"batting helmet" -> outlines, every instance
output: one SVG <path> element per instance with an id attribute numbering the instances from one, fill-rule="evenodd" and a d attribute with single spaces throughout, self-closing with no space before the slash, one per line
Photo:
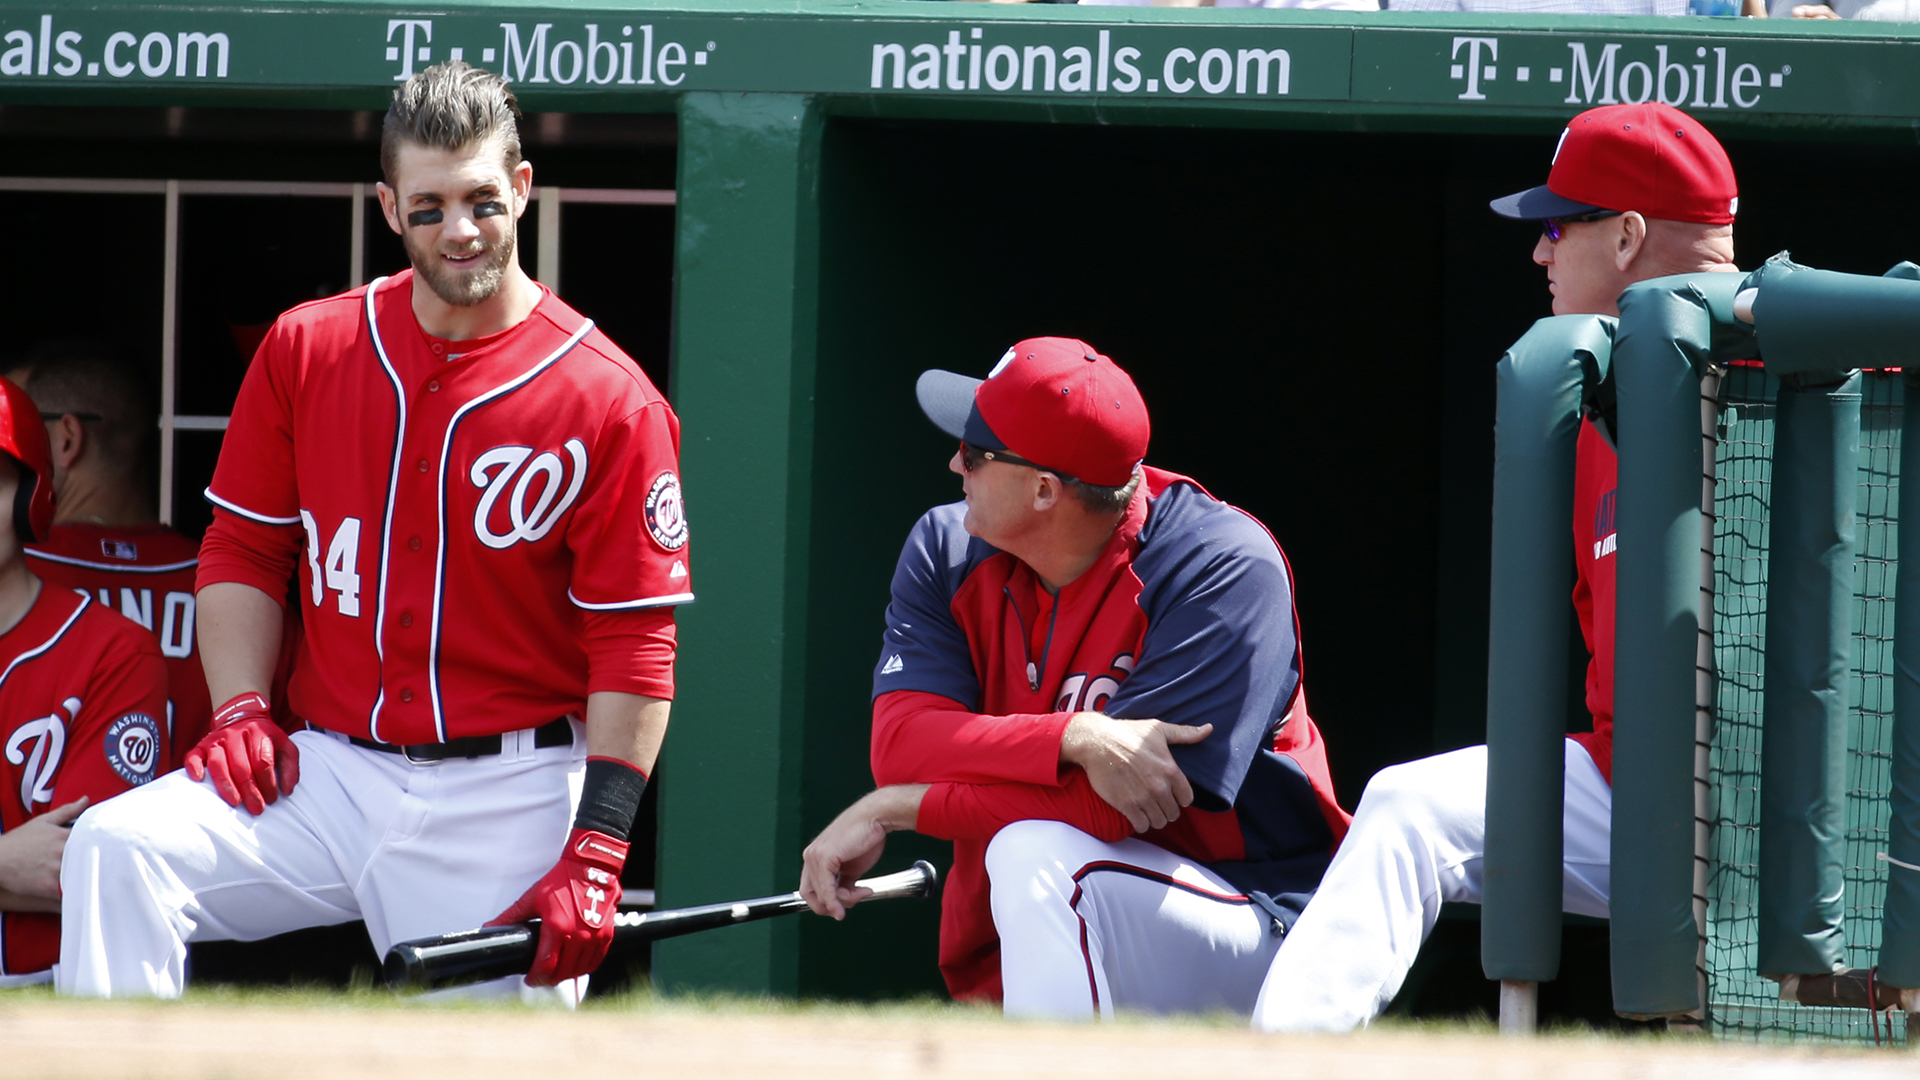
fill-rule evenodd
<path id="1" fill-rule="evenodd" d="M 51 457 L 48 435 L 38 407 L 23 389 L 5 378 L 0 378 L 0 449 L 22 467 L 13 507 L 14 528 L 21 543 L 45 540 L 50 534 L 54 510 Z"/>

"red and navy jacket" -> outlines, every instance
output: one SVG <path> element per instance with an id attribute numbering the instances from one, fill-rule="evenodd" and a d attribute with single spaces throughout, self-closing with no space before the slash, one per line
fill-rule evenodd
<path id="1" fill-rule="evenodd" d="M 1615 524 L 1618 468 L 1617 451 L 1591 419 L 1583 419 L 1578 437 L 1573 528 L 1575 546 L 1576 582 L 1573 598 L 1581 632 L 1591 656 L 1586 678 L 1586 703 L 1593 720 L 1593 732 L 1568 736 L 1586 749 L 1605 779 L 1611 781 L 1613 712 L 1617 532 Z"/>
<path id="2" fill-rule="evenodd" d="M 1001 827 L 1021 819 L 1059 820 L 1111 842 L 1134 835 L 1127 819 L 1094 793 L 1083 770 L 1059 764 L 1060 735 L 1077 711 L 1214 728 L 1209 738 L 1171 751 L 1195 790 L 1195 802 L 1175 822 L 1142 838 L 1206 865 L 1284 921 L 1305 907 L 1350 819 L 1335 801 L 1323 744 L 1306 708 L 1290 569 L 1273 536 L 1253 517 L 1214 498 L 1189 478 L 1148 467 L 1145 481 L 1092 567 L 1053 596 L 1025 564 L 964 531 L 965 503 L 941 506 L 922 516 L 905 545 L 893 581 L 885 637 L 874 680 L 873 770 L 879 784 L 928 783 L 916 831 L 955 841 L 954 863 L 944 890 L 939 961 L 955 998 L 1000 998 L 1000 962 L 984 864 L 986 845 Z"/>

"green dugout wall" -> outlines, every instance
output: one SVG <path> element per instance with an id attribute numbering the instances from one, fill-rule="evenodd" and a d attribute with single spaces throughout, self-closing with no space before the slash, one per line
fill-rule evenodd
<path id="1" fill-rule="evenodd" d="M 699 602 L 683 611 L 679 697 L 660 784 L 657 884 L 664 905 L 788 890 L 805 840 L 866 785 L 866 687 L 894 552 L 916 514 L 958 491 L 942 467 L 950 448 L 915 412 L 908 387 L 924 366 L 982 369 L 1013 339 L 1040 332 L 1084 335 L 1135 371 L 1156 414 L 1154 461 L 1191 474 L 1273 526 L 1297 569 L 1312 700 L 1348 805 L 1379 766 L 1482 739 L 1495 360 L 1548 306 L 1528 227 L 1492 218 L 1485 200 L 1540 181 L 1557 127 L 1581 107 L 1657 95 L 1695 111 L 1728 144 L 1742 179 L 1742 264 L 1791 244 L 1806 263 L 1876 274 L 1920 225 L 1909 182 L 1920 162 L 1920 28 L 1703 19 L 1589 19 L 1042 7 L 896 2 L 322 4 L 0 5 L 0 143 L 9 176 L 371 181 L 378 108 L 407 72 L 454 55 L 508 74 L 529 111 L 528 142 L 541 184 L 678 189 L 674 235 L 635 240 L 673 269 L 670 365 L 649 360 L 681 412 Z M 858 995 L 934 989 L 932 908 L 892 905 L 859 912 L 844 925 L 794 918 L 688 938 L 657 950 L 655 975 L 667 987 Z M 25 290 L 78 222 L 44 223 L 5 273 Z M 591 313 L 608 321 L 658 307 L 659 284 L 645 297 L 593 296 Z M 887 864 L 941 854 L 939 844 L 900 837 Z M 670 339 L 662 315 L 630 333 Z"/>

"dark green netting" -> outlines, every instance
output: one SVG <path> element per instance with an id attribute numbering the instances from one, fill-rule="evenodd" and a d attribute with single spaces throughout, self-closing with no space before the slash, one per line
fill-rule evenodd
<path id="1" fill-rule="evenodd" d="M 1710 1022 L 1718 1035 L 1740 1039 L 1830 1038 L 1867 1043 L 1872 1037 L 1866 1011 L 1811 1008 L 1778 1001 L 1778 985 L 1755 974 L 1760 804 L 1759 800 L 1766 582 L 1773 414 L 1777 380 L 1752 367 L 1735 367 L 1723 383 L 1717 461 L 1714 582 L 1717 713 L 1711 757 L 1713 814 L 1707 958 Z M 1865 377 L 1859 457 L 1847 773 L 1845 900 L 1846 963 L 1858 967 L 1872 966 L 1879 944 L 1888 865 L 1875 857 L 1886 850 L 1892 709 L 1892 643 L 1898 464 L 1903 395 L 1900 376 L 1870 373 Z M 1893 1012 L 1897 1040 L 1904 1039 L 1904 1014 Z"/>

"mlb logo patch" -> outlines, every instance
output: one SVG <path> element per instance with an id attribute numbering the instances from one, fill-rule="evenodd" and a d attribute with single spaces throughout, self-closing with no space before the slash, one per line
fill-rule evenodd
<path id="1" fill-rule="evenodd" d="M 102 553 L 106 557 L 126 561 L 137 561 L 138 557 L 137 547 L 134 542 L 121 540 L 104 539 L 100 541 Z"/>

